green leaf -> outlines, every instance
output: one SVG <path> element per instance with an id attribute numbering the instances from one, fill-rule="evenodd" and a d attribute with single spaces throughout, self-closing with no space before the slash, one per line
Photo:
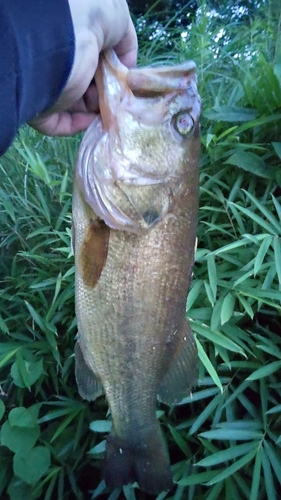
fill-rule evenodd
<path id="1" fill-rule="evenodd" d="M 34 485 L 39 481 L 42 476 L 46 473 L 50 466 L 50 453 L 47 448 L 42 446 L 38 446 L 30 450 L 28 454 L 16 453 L 13 460 L 14 474 L 29 484 Z"/>
<path id="2" fill-rule="evenodd" d="M 253 430 L 239 429 L 227 428 L 225 429 L 216 429 L 204 432 L 199 434 L 202 438 L 203 437 L 207 439 L 224 440 L 253 440 L 262 439 L 263 435 L 262 432 L 258 432 Z"/>
<path id="3" fill-rule="evenodd" d="M 217 473 L 217 471 L 207 471 L 202 473 L 192 474 L 188 476 L 178 481 L 177 480 L 177 484 L 185 486 L 190 486 L 200 484 L 204 484 L 211 480 Z"/>
<path id="4" fill-rule="evenodd" d="M 13 426 L 21 427 L 29 429 L 36 428 L 37 430 L 38 426 L 36 420 L 31 412 L 27 409 L 23 407 L 19 407 L 12 409 L 9 413 L 8 419 L 10 424 L 13 428 Z"/>
<path id="5" fill-rule="evenodd" d="M 8 487 L 8 491 L 9 497 L 10 500 L 31 500 L 32 496 L 32 487 L 25 482 L 18 478 L 14 476 L 11 481 Z"/>
<path id="6" fill-rule="evenodd" d="M 107 433 L 111 431 L 112 426 L 112 422 L 108 420 L 97 420 L 90 423 L 89 427 L 93 432 L 102 433 Z"/>
<path id="7" fill-rule="evenodd" d="M 189 457 L 190 453 L 190 451 L 187 445 L 186 446 L 186 442 L 182 436 L 180 432 L 178 432 L 175 428 L 170 425 L 168 425 L 168 427 L 170 431 L 173 438 L 173 440 L 187 457 Z"/>
<path id="8" fill-rule="evenodd" d="M 199 358 L 203 364 L 213 380 L 216 385 L 217 385 L 221 392 L 223 392 L 223 388 L 221 382 L 217 373 L 211 362 L 208 358 L 202 346 L 196 337 L 195 336 L 196 346 L 197 344 L 198 354 Z"/>
<path id="9" fill-rule="evenodd" d="M 281 361 L 275 361 L 273 362 L 268 364 L 264 366 L 263 366 L 255 371 L 250 375 L 247 378 L 247 380 L 257 380 L 264 377 L 268 376 L 277 371 L 280 370 L 281 366 Z"/>
<path id="10" fill-rule="evenodd" d="M 192 285 L 191 289 L 188 294 L 186 307 L 186 311 L 188 311 L 190 310 L 197 299 L 199 295 L 202 288 L 202 282 L 200 279 L 193 284 Z"/>
<path id="11" fill-rule="evenodd" d="M 257 111 L 252 109 L 236 106 L 225 105 L 223 106 L 216 106 L 210 109 L 208 109 L 203 112 L 203 116 L 211 120 L 227 122 L 234 122 L 247 121 L 255 119 L 257 115 Z"/>
<path id="12" fill-rule="evenodd" d="M 254 196 L 249 192 L 244 190 L 243 190 L 247 198 L 251 200 L 255 206 L 259 209 L 261 214 L 266 218 L 271 225 L 277 232 L 277 234 L 280 234 L 281 230 L 279 222 L 276 218 L 272 213 L 272 212 L 265 207 L 263 203 L 262 203 Z"/>
<path id="13" fill-rule="evenodd" d="M 212 293 L 212 303 L 214 304 L 216 298 L 217 292 L 217 271 L 216 266 L 215 259 L 213 254 L 209 254 L 207 257 L 207 265 L 209 282 Z"/>
<path id="14" fill-rule="evenodd" d="M 15 355 L 21 348 L 19 347 L 17 348 L 12 350 L 5 355 L 4 356 L 1 360 L 0 363 L 0 368 L 2 368 L 11 358 L 15 356 Z"/>
<path id="15" fill-rule="evenodd" d="M 271 500 L 277 500 L 273 477 L 272 473 L 272 469 L 267 455 L 265 449 L 264 451 L 264 447 L 261 448 L 261 453 L 262 465 L 264 473 L 264 478 L 267 495 L 267 498 Z"/>
<path id="16" fill-rule="evenodd" d="M 228 293 L 224 298 L 222 303 L 221 310 L 221 325 L 222 325 L 228 321 L 232 317 L 234 309 L 235 303 L 235 298 L 232 293 Z"/>
<path id="17" fill-rule="evenodd" d="M 219 331 L 215 331 L 205 325 L 201 324 L 197 322 L 192 322 L 191 326 L 193 331 L 201 335 L 212 342 L 234 352 L 237 352 L 244 355 L 244 352 L 239 345 L 238 345 L 233 341 Z"/>
<path id="18" fill-rule="evenodd" d="M 209 417 L 221 401 L 221 392 L 214 397 L 211 401 L 197 417 L 195 421 L 193 423 L 189 431 L 189 435 L 192 435 L 197 432 L 197 431 L 200 427 Z"/>
<path id="19" fill-rule="evenodd" d="M 2 445 L 5 446 L 15 453 L 28 453 L 35 444 L 40 435 L 40 430 L 39 425 L 33 428 L 29 428 L 28 431 L 24 427 L 12 426 L 8 420 L 2 426 L 0 436 Z"/>
<path id="20" fill-rule="evenodd" d="M 217 483 L 222 481 L 231 476 L 236 472 L 243 467 L 248 463 L 253 460 L 257 452 L 257 450 L 256 449 L 251 451 L 228 467 L 212 479 L 208 481 L 207 486 L 210 486 Z"/>
<path id="21" fill-rule="evenodd" d="M 274 407 L 267 411 L 267 414 L 277 413 L 281 413 L 281 404 L 275 406 Z"/>
<path id="22" fill-rule="evenodd" d="M 264 442 L 264 449 L 266 453 L 273 470 L 274 470 L 275 474 L 276 477 L 280 484 L 281 484 L 281 458 L 270 443 L 266 440 Z"/>
<path id="23" fill-rule="evenodd" d="M 0 398 L 0 420 L 1 420 L 5 412 L 5 406 L 2 400 Z"/>
<path id="24" fill-rule="evenodd" d="M 81 410 L 82 409 L 77 409 L 79 410 L 75 410 L 61 423 L 54 434 L 51 440 L 51 442 L 52 442 L 58 438 L 62 433 L 76 417 L 80 414 Z"/>
<path id="25" fill-rule="evenodd" d="M 41 157 L 37 152 L 33 153 L 27 145 L 23 143 L 24 150 L 16 147 L 20 155 L 26 160 L 28 167 L 32 173 L 40 179 L 44 181 L 49 186 L 51 182 L 49 173 L 47 168 Z"/>
<path id="26" fill-rule="evenodd" d="M 22 387 L 27 387 L 29 390 L 33 384 L 37 381 L 44 372 L 43 363 L 42 359 L 37 362 L 29 362 L 24 360 L 20 352 L 17 355 L 17 361 L 12 365 L 11 370 L 11 374 L 13 378 L 15 385 Z"/>
<path id="27" fill-rule="evenodd" d="M 199 466 L 209 467 L 224 463 L 230 460 L 233 460 L 240 456 L 248 453 L 254 449 L 256 450 L 260 442 L 255 442 L 246 443 L 234 446 L 221 451 L 219 451 L 199 461 L 196 465 Z"/>
<path id="28" fill-rule="evenodd" d="M 253 220 L 256 224 L 262 228 L 267 232 L 270 234 L 279 236 L 278 235 L 281 229 L 278 229 L 273 225 L 270 224 L 261 217 L 251 210 L 246 208 L 243 206 L 229 202 L 230 205 L 234 204 L 236 208 L 247 216 L 251 220 Z"/>
<path id="29" fill-rule="evenodd" d="M 258 500 L 259 496 L 259 490 L 261 475 L 261 451 L 260 447 L 257 451 L 257 452 L 255 460 L 254 473 L 253 472 L 251 491 L 250 500 Z"/>
<path id="30" fill-rule="evenodd" d="M 103 440 L 95 446 L 89 451 L 89 454 L 93 455 L 97 455 L 102 454 L 105 452 L 106 442 L 106 440 Z"/>
<path id="31" fill-rule="evenodd" d="M 234 165 L 246 171 L 265 178 L 270 179 L 275 178 L 275 170 L 273 166 L 267 165 L 261 157 L 254 153 L 248 152 L 241 150 L 237 150 L 237 152 L 230 156 L 224 163 Z"/>
<path id="32" fill-rule="evenodd" d="M 281 142 L 272 142 L 272 144 L 276 153 L 281 160 Z"/>
<path id="33" fill-rule="evenodd" d="M 272 236 L 268 235 L 262 241 L 254 261 L 254 275 L 257 275 L 259 271 L 270 246 L 272 243 Z"/>
<path id="34" fill-rule="evenodd" d="M 281 244 L 280 237 L 275 236 L 273 239 L 273 244 L 275 261 L 275 265 L 279 281 L 279 288 L 281 291 Z"/>

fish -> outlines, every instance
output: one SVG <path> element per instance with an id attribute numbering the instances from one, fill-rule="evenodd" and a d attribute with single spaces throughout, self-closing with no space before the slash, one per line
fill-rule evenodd
<path id="1" fill-rule="evenodd" d="M 140 489 L 152 494 L 171 489 L 173 485 L 169 455 L 156 413 L 157 399 L 172 406 L 188 394 L 196 383 L 198 354 L 194 337 L 186 317 L 186 304 L 194 261 L 198 205 L 198 163 L 200 147 L 200 100 L 197 89 L 195 64 L 191 61 L 169 66 L 128 69 L 118 59 L 113 49 L 101 54 L 95 78 L 99 97 L 100 114 L 88 128 L 80 145 L 76 164 L 73 195 L 73 241 L 75 260 L 75 304 L 78 330 L 75 348 L 75 373 L 79 393 L 84 400 L 93 401 L 104 392 L 109 405 L 113 427 L 107 439 L 104 463 L 104 475 L 107 486 L 112 489 L 137 481 Z"/>

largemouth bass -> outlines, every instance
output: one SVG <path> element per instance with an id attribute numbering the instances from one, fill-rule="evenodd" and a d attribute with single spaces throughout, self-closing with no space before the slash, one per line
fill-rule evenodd
<path id="1" fill-rule="evenodd" d="M 91 402 L 104 391 L 109 404 L 112 420 L 112 430 L 107 440 L 104 470 L 106 483 L 111 488 L 137 481 L 141 489 L 156 494 L 173 486 L 168 453 L 156 415 L 156 398 L 170 405 L 182 399 L 197 381 L 197 351 L 193 336 L 186 318 L 186 302 L 194 258 L 198 202 L 198 173 L 200 100 L 197 92 L 195 66 L 192 61 L 172 67 L 127 69 L 119 61 L 113 51 L 107 51 L 101 57 L 96 76 L 101 114 L 88 129 L 81 144 L 77 160 L 73 200 L 74 247 L 76 272 L 75 284 L 78 337 L 75 349 L 76 377 L 80 395 Z"/>

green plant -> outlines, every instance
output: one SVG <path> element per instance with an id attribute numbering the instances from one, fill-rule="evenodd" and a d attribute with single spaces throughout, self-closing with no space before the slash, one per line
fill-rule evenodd
<path id="1" fill-rule="evenodd" d="M 280 499 L 281 465 L 280 433 L 281 305 L 281 144 L 280 140 L 281 94 L 280 12 L 270 0 L 259 3 L 254 17 L 244 16 L 226 24 L 226 15 L 211 16 L 209 5 L 202 4 L 190 24 L 186 7 L 173 14 L 183 23 L 149 24 L 149 17 L 139 19 L 141 64 L 178 61 L 193 57 L 197 64 L 199 88 L 203 103 L 198 244 L 193 281 L 187 304 L 187 312 L 198 343 L 200 362 L 198 387 L 175 408 L 159 407 L 158 415 L 169 444 L 175 484 L 173 492 L 160 494 L 157 499 L 194 500 Z M 28 128 L 23 128 L 13 146 L 0 161 L 0 250 L 1 254 L 0 321 L 0 494 L 3 499 L 60 499 L 93 498 L 126 499 L 145 498 L 134 486 L 108 493 L 100 472 L 106 436 L 111 424 L 104 398 L 89 405 L 78 396 L 74 375 L 73 347 L 76 330 L 74 309 L 73 260 L 71 249 L 71 207 L 72 169 L 80 138 L 63 139 L 43 138 Z"/>

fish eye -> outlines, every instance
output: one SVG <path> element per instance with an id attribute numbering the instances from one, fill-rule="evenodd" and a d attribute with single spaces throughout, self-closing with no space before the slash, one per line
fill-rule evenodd
<path id="1" fill-rule="evenodd" d="M 175 129 L 181 136 L 186 137 L 187 137 L 192 134 L 194 127 L 194 121 L 190 114 L 189 115 L 188 111 L 184 110 L 177 113 L 173 118 L 173 124 Z"/>

